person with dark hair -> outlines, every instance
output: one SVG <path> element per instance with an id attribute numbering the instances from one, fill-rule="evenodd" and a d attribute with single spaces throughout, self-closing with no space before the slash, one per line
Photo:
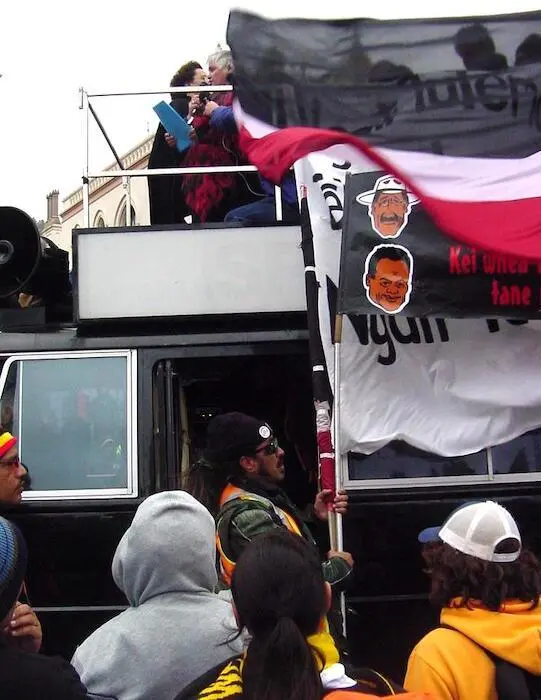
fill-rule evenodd
<path id="1" fill-rule="evenodd" d="M 208 425 L 206 449 L 203 458 L 189 468 L 186 489 L 207 507 L 217 520 L 218 545 L 223 583 L 229 585 L 236 562 L 247 543 L 259 534 L 276 529 L 286 529 L 306 539 L 316 549 L 312 535 L 300 514 L 280 486 L 285 476 L 284 452 L 280 447 L 271 427 L 266 423 L 243 413 L 231 412 L 214 417 Z M 342 552 L 329 552 L 328 559 L 322 564 L 326 580 L 333 584 L 343 580 L 349 575 L 353 562 L 350 554 Z M 314 504 L 314 515 L 323 521 L 328 517 L 328 500 L 332 493 L 327 490 L 319 493 Z M 334 500 L 333 509 L 342 514 L 347 509 L 347 495 L 339 491 Z"/>
<path id="2" fill-rule="evenodd" d="M 27 629 L 21 629 L 16 633 L 12 633 L 10 629 L 17 608 L 21 605 L 17 600 L 23 585 L 27 563 L 27 550 L 25 541 L 21 533 L 15 525 L 0 517 L 0 696 L 4 698 L 15 698 L 19 700 L 40 700 L 44 698 L 53 698 L 57 700 L 86 700 L 87 693 L 76 672 L 64 659 L 45 656 L 37 653 L 34 635 Z"/>
<path id="3" fill-rule="evenodd" d="M 541 687 L 541 619 L 541 566 L 533 553 L 522 547 L 520 531 L 511 514 L 499 504 L 491 501 L 468 503 L 453 512 L 441 527 L 427 529 L 420 533 L 419 540 L 424 544 L 422 554 L 431 583 L 429 599 L 433 604 L 441 609 L 440 626 L 425 636 L 417 645 L 410 656 L 404 685 L 409 691 L 422 689 L 446 700 L 531 700 L 529 686 L 537 682 L 537 693 Z"/>
<path id="4" fill-rule="evenodd" d="M 230 587 L 233 572 L 240 554 L 252 539 L 270 530 L 285 529 L 306 540 L 317 551 L 317 546 L 311 532 L 298 511 L 281 487 L 285 475 L 284 452 L 280 447 L 271 427 L 265 422 L 236 411 L 214 417 L 209 423 L 207 430 L 207 442 L 203 457 L 189 469 L 186 489 L 206 506 L 217 519 L 217 546 L 220 557 L 221 584 Z M 338 589 L 349 576 L 353 566 L 353 559 L 349 553 L 330 551 L 322 565 L 325 579 Z M 329 504 L 336 512 L 345 513 L 347 506 L 347 495 L 339 491 L 330 505 L 332 494 L 329 490 L 323 490 L 316 497 L 313 510 L 316 519 L 327 520 Z M 330 619 L 334 634 L 339 643 L 343 643 L 337 611 Z"/>
<path id="5" fill-rule="evenodd" d="M 182 223 L 190 211 L 185 202 L 181 187 L 181 175 L 166 175 L 147 178 L 149 191 L 151 225 Z M 165 128 L 160 124 L 157 129 L 149 159 L 148 169 L 176 168 L 181 166 L 185 155 L 178 152 L 177 148 L 172 148 L 167 144 Z M 183 87 L 191 85 L 201 85 L 206 83 L 206 75 L 200 64 L 195 61 L 188 61 L 174 74 L 169 87 Z M 188 118 L 190 98 L 187 94 L 179 93 L 171 93 L 171 106 L 183 118 Z"/>
<path id="6" fill-rule="evenodd" d="M 537 33 L 532 33 L 526 37 L 516 49 L 515 58 L 515 66 L 522 66 L 541 62 L 541 35 Z"/>
<path id="7" fill-rule="evenodd" d="M 254 200 L 258 194 L 253 188 L 257 183 L 257 177 L 250 173 L 202 173 L 183 176 L 182 189 L 186 203 L 190 208 L 194 222 L 222 222 L 227 212 L 232 208 L 246 204 Z M 210 95 L 211 99 L 202 100 L 199 94 L 195 94 L 190 101 L 189 108 L 196 137 L 193 144 L 188 150 L 183 162 L 186 167 L 247 165 L 248 161 L 240 150 L 238 134 L 218 129 L 211 119 L 209 105 L 220 107 L 232 106 L 233 96 L 232 92 L 218 92 Z M 211 86 L 231 85 L 233 68 L 231 51 L 220 49 L 208 58 L 210 82 Z M 174 139 L 167 139 L 170 145 L 174 144 Z"/>
<path id="8" fill-rule="evenodd" d="M 455 50 L 462 60 L 466 70 L 479 71 L 491 71 L 504 70 L 509 66 L 506 58 L 503 54 L 497 53 L 494 41 L 487 28 L 482 24 L 478 22 L 474 22 L 459 29 L 455 37 L 454 42 Z"/>
<path id="9" fill-rule="evenodd" d="M 232 594 L 239 630 L 245 629 L 251 638 L 245 655 L 228 660 L 200 678 L 178 695 L 175 700 L 209 699 L 282 700 L 318 700 L 323 697 L 368 698 L 386 696 L 400 689 L 379 674 L 367 669 L 362 672 L 363 680 L 358 681 L 347 675 L 333 646 L 328 644 L 328 638 L 325 634 L 325 615 L 331 603 L 330 586 L 324 580 L 317 556 L 308 543 L 286 531 L 276 530 L 257 537 L 243 552 L 233 575 Z M 404 694 L 404 699 L 425 696 Z"/>
<path id="10" fill-rule="evenodd" d="M 413 260 L 409 251 L 401 246 L 391 245 L 378 245 L 365 260 L 365 272 L 363 276 L 363 282 L 367 295 L 368 300 L 375 306 L 387 313 L 396 313 L 402 310 L 409 302 L 412 286 Z"/>

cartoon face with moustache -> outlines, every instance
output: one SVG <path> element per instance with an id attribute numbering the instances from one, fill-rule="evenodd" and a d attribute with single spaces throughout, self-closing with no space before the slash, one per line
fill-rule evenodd
<path id="1" fill-rule="evenodd" d="M 407 224 L 411 207 L 419 202 L 418 198 L 406 189 L 404 184 L 392 176 L 386 175 L 379 178 L 376 182 L 373 189 L 360 194 L 356 197 L 357 202 L 368 207 L 373 230 L 380 236 L 384 238 L 395 238 L 400 234 Z"/>
<path id="2" fill-rule="evenodd" d="M 410 253 L 406 248 L 396 245 L 379 245 L 370 253 L 365 262 L 365 271 L 363 277 L 363 284 L 367 294 L 367 298 L 374 306 L 388 314 L 395 314 L 401 311 L 409 302 L 412 289 L 413 259 Z"/>

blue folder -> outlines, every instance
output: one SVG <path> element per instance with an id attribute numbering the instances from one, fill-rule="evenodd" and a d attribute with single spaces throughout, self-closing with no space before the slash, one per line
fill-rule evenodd
<path id="1" fill-rule="evenodd" d="M 188 149 L 192 144 L 190 137 L 191 128 L 183 118 L 168 104 L 164 100 L 152 107 L 159 118 L 161 123 L 167 132 L 176 138 L 176 146 L 179 152 L 181 153 Z"/>

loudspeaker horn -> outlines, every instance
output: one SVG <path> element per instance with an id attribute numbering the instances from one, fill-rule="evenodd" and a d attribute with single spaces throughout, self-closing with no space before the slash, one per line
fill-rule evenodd
<path id="1" fill-rule="evenodd" d="M 9 206 L 0 206 L 0 299 L 9 297 L 24 289 L 36 272 L 42 256 L 42 246 L 39 232 L 32 218 L 20 209 Z"/>

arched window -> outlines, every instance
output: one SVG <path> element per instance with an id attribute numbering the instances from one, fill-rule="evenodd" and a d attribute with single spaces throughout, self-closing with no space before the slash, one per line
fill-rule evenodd
<path id="1" fill-rule="evenodd" d="M 127 226 L 126 207 L 125 201 L 123 202 L 117 214 L 116 222 L 116 226 L 120 227 Z M 136 214 L 133 204 L 131 207 L 131 221 L 130 225 L 133 226 L 137 225 Z"/>
<path id="2" fill-rule="evenodd" d="M 106 226 L 104 217 L 103 212 L 99 211 L 96 215 L 94 221 L 94 228 L 105 228 L 105 225 Z"/>

